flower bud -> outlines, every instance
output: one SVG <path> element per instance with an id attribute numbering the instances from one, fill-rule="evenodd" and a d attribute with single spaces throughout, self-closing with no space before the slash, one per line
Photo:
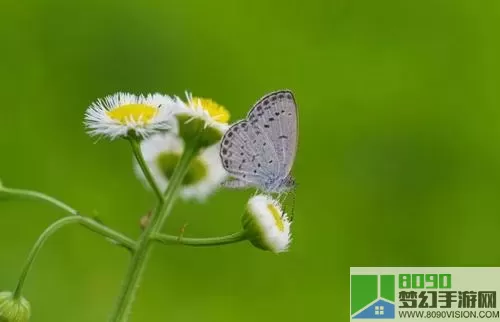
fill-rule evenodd
<path id="1" fill-rule="evenodd" d="M 242 218 L 242 224 L 248 238 L 251 243 L 258 248 L 276 253 L 287 251 L 291 242 L 290 223 L 286 214 L 283 212 L 280 204 L 270 196 L 266 195 L 258 195 L 253 197 L 248 201 L 246 210 Z"/>
<path id="2" fill-rule="evenodd" d="M 14 299 L 12 292 L 0 292 L 0 322 L 28 322 L 30 318 L 31 312 L 30 305 L 28 301 L 22 297 L 18 299 Z"/>
<path id="3" fill-rule="evenodd" d="M 152 214 L 152 211 L 149 211 L 147 214 L 142 217 L 141 216 L 140 222 L 140 226 L 142 230 L 145 230 L 150 223 Z"/>
<path id="4" fill-rule="evenodd" d="M 219 142 L 222 137 L 229 126 L 227 122 L 229 121 L 229 112 L 222 106 L 210 99 L 194 97 L 188 92 L 186 104 L 178 99 L 179 107 L 175 114 L 179 125 L 179 136 L 183 138 L 185 142 L 194 142 L 200 148 L 208 147 Z"/>

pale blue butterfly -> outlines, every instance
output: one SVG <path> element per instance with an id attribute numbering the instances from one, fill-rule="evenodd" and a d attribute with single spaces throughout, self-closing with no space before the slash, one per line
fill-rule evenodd
<path id="1" fill-rule="evenodd" d="M 288 90 L 281 90 L 267 94 L 252 107 L 246 118 L 235 123 L 230 127 L 223 137 L 221 143 L 220 155 L 223 166 L 233 179 L 225 182 L 224 186 L 232 188 L 240 188 L 253 187 L 268 193 L 280 193 L 288 191 L 295 187 L 295 181 L 291 175 L 291 171 L 297 150 L 298 134 L 298 115 L 297 106 L 292 92 Z"/>

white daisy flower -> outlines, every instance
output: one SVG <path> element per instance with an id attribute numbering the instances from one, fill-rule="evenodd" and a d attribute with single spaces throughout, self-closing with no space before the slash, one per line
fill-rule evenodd
<path id="1" fill-rule="evenodd" d="M 186 175 L 180 193 L 181 198 L 185 200 L 192 200 L 203 201 L 220 186 L 221 182 L 227 178 L 227 173 L 221 163 L 219 156 L 219 145 L 215 144 L 203 150 L 194 158 Z M 184 149 L 184 142 L 177 136 L 171 133 L 165 133 L 153 136 L 141 142 L 141 149 L 145 160 L 149 167 L 151 172 L 159 187 L 163 191 L 165 190 Z M 135 172 L 148 188 L 150 187 L 138 164 L 135 162 Z"/>
<path id="2" fill-rule="evenodd" d="M 256 247 L 276 253 L 287 251 L 291 242 L 291 235 L 290 228 L 291 224 L 287 216 L 283 211 L 279 202 L 274 199 L 270 196 L 261 194 L 253 197 L 248 201 L 246 211 L 242 218 L 242 223 L 251 243 Z"/>
<path id="3" fill-rule="evenodd" d="M 205 98 L 193 97 L 191 93 L 186 92 L 187 102 L 183 102 L 180 98 L 176 97 L 177 104 L 175 114 L 179 124 L 179 135 L 185 140 L 198 140 L 201 146 L 208 146 L 218 142 L 229 127 L 229 123 L 230 113 L 222 106 L 210 99 Z"/>
<path id="4" fill-rule="evenodd" d="M 127 137 L 131 132 L 139 137 L 144 138 L 156 133 L 169 130 L 175 121 L 172 117 L 176 101 L 168 96 L 159 94 L 137 95 L 126 93 L 117 93 L 94 102 L 86 111 L 84 123 L 88 130 L 88 133 L 92 136 L 103 136 L 113 139 L 120 137 Z"/>

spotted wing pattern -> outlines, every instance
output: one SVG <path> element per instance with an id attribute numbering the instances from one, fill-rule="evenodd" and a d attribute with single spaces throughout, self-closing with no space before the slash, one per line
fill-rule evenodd
<path id="1" fill-rule="evenodd" d="M 265 184 L 269 179 L 274 177 L 280 167 L 277 155 L 272 143 L 264 130 L 256 124 L 252 124 L 246 120 L 242 120 L 231 126 L 222 139 L 220 154 L 223 166 L 229 174 L 235 178 L 260 188 L 264 188 Z"/>
<path id="2" fill-rule="evenodd" d="M 284 178 L 290 173 L 295 157 L 297 149 L 298 125 L 298 116 L 296 103 L 292 92 L 288 90 L 283 90 L 268 94 L 259 100 L 250 111 L 247 117 L 247 121 L 253 126 L 257 126 L 262 129 L 268 139 L 272 144 L 276 155 L 279 168 L 275 170 L 275 175 L 280 178 Z"/>

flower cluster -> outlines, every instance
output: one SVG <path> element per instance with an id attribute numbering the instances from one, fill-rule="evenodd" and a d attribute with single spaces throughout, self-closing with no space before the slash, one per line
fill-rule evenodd
<path id="1" fill-rule="evenodd" d="M 88 109 L 85 115 L 85 125 L 91 136 L 107 137 L 112 140 L 117 138 L 140 139 L 140 147 L 144 158 L 160 189 L 165 190 L 172 174 L 184 150 L 185 144 L 197 144 L 200 152 L 192 163 L 183 183 L 181 198 L 203 201 L 226 179 L 227 175 L 221 164 L 218 154 L 220 139 L 228 127 L 229 115 L 228 111 L 222 106 L 209 99 L 193 97 L 190 93 L 186 93 L 186 100 L 161 94 L 137 95 L 126 93 L 117 93 L 95 101 Z M 135 165 L 137 175 L 149 188 L 149 184 L 138 164 Z"/>
<path id="2" fill-rule="evenodd" d="M 187 148 L 196 147 L 196 154 L 191 160 L 189 166 L 182 179 L 179 195 L 184 200 L 205 201 L 228 177 L 219 157 L 220 140 L 229 127 L 230 114 L 228 110 L 211 99 L 194 96 L 188 92 L 184 100 L 178 97 L 160 94 L 138 95 L 126 93 L 118 93 L 98 100 L 89 107 L 85 116 L 85 125 L 90 135 L 112 139 L 123 138 L 138 142 L 141 155 L 134 163 L 134 169 L 137 176 L 147 188 L 156 189 L 162 192 L 166 190 L 178 165 Z M 257 195 L 249 199 L 242 222 L 246 238 L 256 247 L 276 253 L 286 251 L 290 243 L 290 222 L 277 201 L 268 195 Z"/>
<path id="3" fill-rule="evenodd" d="M 198 238 L 184 237 L 184 230 L 177 236 L 162 233 L 165 221 L 169 215 L 178 196 L 185 200 L 204 201 L 228 179 L 228 174 L 221 161 L 221 155 L 226 154 L 226 147 L 221 150 L 220 141 L 226 135 L 231 137 L 228 111 L 211 99 L 196 97 L 187 92 L 185 100 L 161 94 L 137 95 L 126 93 L 117 93 L 96 101 L 87 108 L 84 123 L 90 135 L 113 140 L 121 138 L 129 141 L 134 155 L 134 170 L 138 177 L 157 197 L 156 206 L 140 220 L 142 231 L 140 238 L 135 240 L 107 226 L 94 218 L 88 217 L 58 200 L 39 192 L 5 187 L 0 180 L 0 192 L 2 196 L 24 197 L 50 203 L 66 211 L 69 216 L 58 219 L 41 234 L 28 256 L 14 292 L 0 292 L 0 322 L 29 322 L 31 315 L 31 305 L 23 296 L 23 286 L 37 256 L 45 242 L 54 232 L 67 225 L 76 223 L 104 237 L 116 245 L 130 250 L 131 258 L 128 271 L 110 321 L 126 321 L 148 256 L 145 256 L 154 242 L 192 246 L 220 246 L 247 240 L 257 248 L 275 253 L 287 252 L 291 242 L 290 221 L 279 202 L 270 195 L 258 194 L 250 198 L 241 220 L 241 228 L 238 232 L 223 236 Z M 228 140 L 224 139 L 224 144 L 228 146 Z M 225 160 L 224 165 L 233 160 Z"/>

